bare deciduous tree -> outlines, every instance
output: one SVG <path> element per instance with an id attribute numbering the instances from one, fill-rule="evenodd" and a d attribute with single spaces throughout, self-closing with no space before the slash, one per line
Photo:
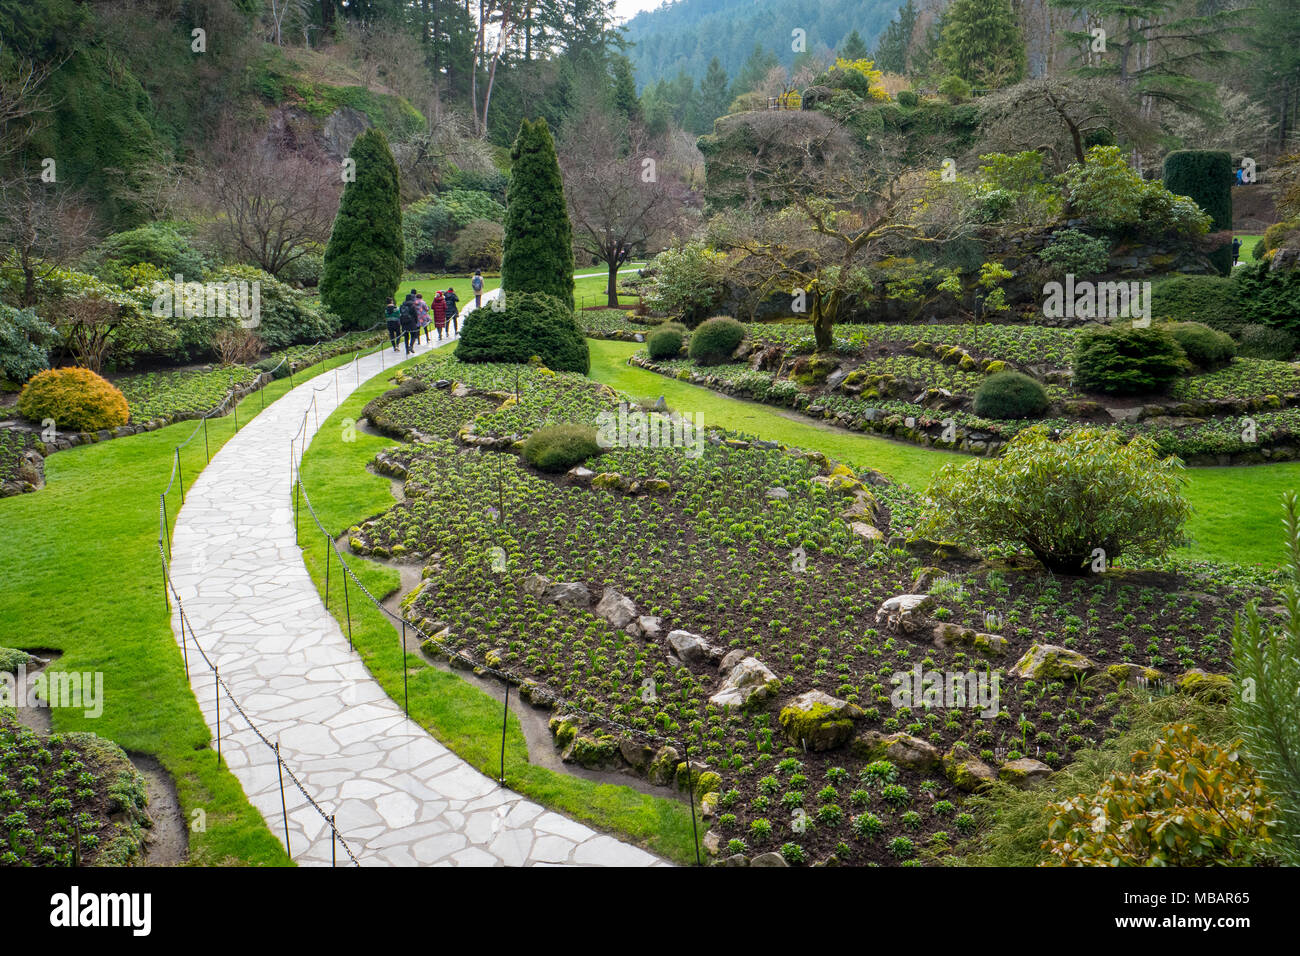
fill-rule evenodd
<path id="1" fill-rule="evenodd" d="M 19 306 L 26 307 L 36 303 L 38 283 L 58 268 L 69 264 L 87 251 L 97 239 L 95 218 L 89 206 L 75 193 L 60 185 L 43 183 L 33 175 L 0 184 L 0 249 L 11 249 L 12 260 L 24 277 Z"/>
<path id="2" fill-rule="evenodd" d="M 669 171 L 660 151 L 638 126 L 627 131 L 626 146 L 617 125 L 600 109 L 588 109 L 569 129 L 559 152 L 575 245 L 608 266 L 607 304 L 618 308 L 617 279 L 619 267 L 663 237 L 673 234 L 688 215 L 694 200 L 689 189 Z"/>

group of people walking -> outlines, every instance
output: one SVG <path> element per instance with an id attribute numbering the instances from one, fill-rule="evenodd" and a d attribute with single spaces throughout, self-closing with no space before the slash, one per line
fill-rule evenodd
<path id="1" fill-rule="evenodd" d="M 406 354 L 413 354 L 422 330 L 425 342 L 430 342 L 429 325 L 433 325 L 439 342 L 447 331 L 449 338 L 458 335 L 459 299 L 452 287 L 435 293 L 431 306 L 415 288 L 410 290 L 400 307 L 390 298 L 385 309 L 386 324 L 393 350 L 398 352 L 400 344 L 404 344 Z M 476 271 L 472 283 L 475 293 L 476 306 L 481 302 L 480 296 L 483 284 L 480 273 Z"/>

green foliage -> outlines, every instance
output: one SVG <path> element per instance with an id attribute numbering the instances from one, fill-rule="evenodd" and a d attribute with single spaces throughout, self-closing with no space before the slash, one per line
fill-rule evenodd
<path id="1" fill-rule="evenodd" d="M 597 441 L 597 432 L 594 427 L 578 424 L 563 424 L 541 428 L 533 432 L 524 443 L 523 454 L 525 460 L 542 471 L 555 472 L 565 471 L 600 453 L 602 449 Z"/>
<path id="2" fill-rule="evenodd" d="M 448 261 L 451 268 L 459 271 L 482 270 L 496 271 L 501 267 L 504 230 L 499 223 L 483 219 L 470 222 L 462 229 L 453 243 Z"/>
<path id="3" fill-rule="evenodd" d="M 1289 361 L 1297 350 L 1297 339 L 1294 334 L 1285 330 L 1254 324 L 1249 324 L 1241 327 L 1238 336 L 1239 345 L 1238 354 L 1244 357 L 1282 361 Z"/>
<path id="4" fill-rule="evenodd" d="M 402 227 L 405 265 L 411 268 L 421 265 L 435 267 L 444 263 L 449 252 L 449 237 L 453 231 L 450 211 L 433 196 L 427 196 L 408 205 L 402 214 Z"/>
<path id="5" fill-rule="evenodd" d="M 49 350 L 57 340 L 57 332 L 53 326 L 39 317 L 33 309 L 18 310 L 0 303 L 0 378 L 18 384 L 24 383 L 34 375 L 49 367 Z"/>
<path id="6" fill-rule="evenodd" d="M 1088 149 L 1084 164 L 1072 163 L 1063 175 L 1066 197 L 1073 212 L 1086 220 L 1095 228 L 1114 233 L 1137 233 L 1156 236 L 1192 237 L 1206 234 L 1211 220 L 1192 200 L 1173 194 L 1159 183 L 1145 181 L 1125 160 L 1118 146 L 1099 146 Z"/>
<path id="7" fill-rule="evenodd" d="M 1143 328 L 1126 324 L 1112 327 L 1087 329 L 1078 337 L 1073 358 L 1074 382 L 1079 389 L 1118 395 L 1158 392 L 1164 390 L 1176 379 L 1190 370 L 1185 354 L 1171 333 L 1166 329 L 1155 327 Z"/>
<path id="8" fill-rule="evenodd" d="M 94 271 L 101 278 L 114 284 L 125 285 L 132 284 L 129 267 L 144 263 L 157 267 L 166 279 L 173 279 L 178 273 L 193 282 L 200 278 L 206 266 L 203 256 L 188 239 L 173 227 L 164 223 L 151 223 L 140 227 L 111 235 L 97 246 L 91 258 L 99 264 Z"/>
<path id="9" fill-rule="evenodd" d="M 318 286 L 324 269 L 323 252 L 323 247 L 315 246 L 319 251 L 306 253 L 291 261 L 281 269 L 278 278 L 287 283 L 296 283 L 304 287 L 313 288 Z"/>
<path id="10" fill-rule="evenodd" d="M 946 98 L 949 103 L 955 105 L 962 104 L 969 100 L 971 95 L 971 86 L 966 80 L 957 75 L 948 75 L 938 84 L 938 92 Z"/>
<path id="11" fill-rule="evenodd" d="M 928 493 L 932 503 L 920 530 L 923 535 L 981 546 L 1010 543 L 1023 546 L 1053 573 L 1084 574 L 1101 548 L 1107 564 L 1126 554 L 1136 557 L 1158 557 L 1181 542 L 1181 529 L 1191 509 L 1179 490 L 1184 483 L 1181 461 L 1159 457 L 1154 443 L 1141 435 L 1128 440 L 1113 429 L 1091 428 L 1070 429 L 1056 438 L 1048 427 L 1039 424 L 1017 433 L 997 459 L 945 465 L 931 482 Z"/>
<path id="12" fill-rule="evenodd" d="M 913 108 L 919 105 L 920 99 L 917 93 L 912 90 L 901 90 L 897 96 L 897 103 L 901 106 L 908 108 Z"/>
<path id="13" fill-rule="evenodd" d="M 311 301 L 310 297 L 254 266 L 240 265 L 227 267 L 210 275 L 209 281 L 221 282 L 244 281 L 258 284 L 260 321 L 254 330 L 268 349 L 278 349 L 299 343 L 314 342 L 331 336 L 339 332 L 340 322 L 337 316 Z M 211 343 L 210 335 L 202 344 Z"/>
<path id="14" fill-rule="evenodd" d="M 1300 333 L 1300 268 L 1287 268 L 1273 269 L 1271 260 L 1243 266 L 1234 271 L 1233 278 L 1240 290 L 1243 316 L 1248 322 L 1270 326 Z"/>
<path id="15" fill-rule="evenodd" d="M 67 367 L 40 372 L 27 383 L 19 397 L 18 409 L 25 418 L 35 422 L 53 419 L 58 427 L 79 431 L 95 431 L 127 424 L 129 413 L 127 401 L 120 391 L 100 376 L 85 368 Z"/>
<path id="16" fill-rule="evenodd" d="M 1032 418 L 1041 416 L 1049 404 L 1048 396 L 1042 384 L 1028 375 L 1012 371 L 1006 371 L 989 376 L 977 390 L 974 397 L 974 411 L 976 415 L 995 420 Z"/>
<path id="17" fill-rule="evenodd" d="M 1279 622 L 1265 621 L 1252 599 L 1233 627 L 1233 664 L 1239 691 L 1233 698 L 1233 712 L 1242 733 L 1244 745 L 1269 793 L 1275 798 L 1281 832 L 1275 846 L 1284 865 L 1300 866 L 1300 698 L 1295 691 L 1300 685 L 1300 501 L 1291 490 L 1284 495 L 1284 520 L 1287 547 L 1286 580 L 1283 604 L 1286 610 Z"/>
<path id="18" fill-rule="evenodd" d="M 1024 40 L 1009 0 L 955 0 L 944 12 L 938 56 L 945 70 L 967 83 L 985 87 L 998 87 L 1015 83 L 1024 77 L 1026 69 L 1026 56 Z"/>
<path id="19" fill-rule="evenodd" d="M 651 278 L 643 299 L 652 310 L 679 317 L 688 328 L 693 328 L 715 311 L 721 303 L 725 292 L 724 278 L 725 256 L 709 248 L 701 239 L 691 239 L 684 243 L 674 245 L 654 258 L 649 267 Z"/>
<path id="20" fill-rule="evenodd" d="M 1078 796 L 1053 805 L 1047 846 L 1058 864 L 1092 866 L 1217 866 L 1250 865 L 1268 861 L 1269 830 L 1276 824 L 1274 806 L 1259 778 L 1232 746 L 1222 748 L 1200 741 L 1190 724 L 1172 725 L 1151 750 L 1133 753 L 1134 772 L 1113 774 L 1095 794 Z"/>
<path id="21" fill-rule="evenodd" d="M 475 310 L 462 320 L 461 335 L 455 352 L 456 358 L 463 362 L 527 363 L 533 356 L 538 356 L 549 369 L 588 373 L 590 360 L 586 341 L 570 309 L 554 297 L 541 293 L 503 293 L 504 307 L 499 309 L 490 304 Z"/>
<path id="22" fill-rule="evenodd" d="M 647 350 L 649 357 L 653 360 L 673 359 L 680 355 L 684 340 L 683 334 L 675 329 L 660 329 L 649 336 L 647 340 Z"/>
<path id="23" fill-rule="evenodd" d="M 574 302 L 572 232 L 554 143 L 545 120 L 523 120 L 511 151 L 512 163 L 508 190 L 502 265 L 502 289 L 512 293 L 540 293 L 553 296 L 572 310 Z"/>
<path id="24" fill-rule="evenodd" d="M 1234 279 L 1209 275 L 1178 275 L 1154 284 L 1152 290 L 1152 311 L 1155 315 L 1181 321 L 1200 322 L 1220 331 L 1236 334 L 1245 321 L 1241 288 Z"/>
<path id="25" fill-rule="evenodd" d="M 1178 150 L 1168 154 L 1164 159 L 1163 178 L 1165 188 L 1177 195 L 1189 197 L 1211 217 L 1211 228 L 1215 230 L 1230 230 L 1232 226 L 1232 187 L 1234 170 L 1231 153 L 1218 150 Z M 1214 253 L 1211 257 L 1223 275 L 1231 272 L 1232 254 L 1229 246 Z"/>
<path id="26" fill-rule="evenodd" d="M 692 334 L 689 347 L 689 357 L 699 365 L 712 365 L 726 363 L 745 336 L 745 326 L 733 318 L 725 316 L 717 316 L 702 323 Z"/>
<path id="27" fill-rule="evenodd" d="M 384 133 L 373 128 L 361 134 L 353 143 L 348 157 L 355 162 L 355 180 L 346 184 L 325 253 L 320 292 L 322 302 L 350 328 L 366 328 L 379 321 L 385 304 L 401 278 L 404 256 L 398 170 Z"/>
<path id="28" fill-rule="evenodd" d="M 1039 259 L 1055 268 L 1060 275 L 1072 274 L 1079 278 L 1100 274 L 1106 271 L 1109 261 L 1110 243 L 1103 239 L 1090 236 L 1076 229 L 1066 229 L 1055 234 L 1050 243 L 1037 254 Z"/>
<path id="29" fill-rule="evenodd" d="M 1231 336 L 1200 323 L 1186 322 L 1165 326 L 1191 362 L 1203 370 L 1212 369 L 1231 361 L 1236 352 L 1236 344 Z"/>

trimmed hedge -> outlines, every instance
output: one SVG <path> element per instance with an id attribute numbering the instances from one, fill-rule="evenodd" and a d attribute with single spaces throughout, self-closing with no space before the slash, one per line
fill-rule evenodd
<path id="1" fill-rule="evenodd" d="M 1203 369 L 1211 369 L 1229 362 L 1236 353 L 1236 343 L 1229 335 L 1211 328 L 1201 323 L 1187 322 L 1172 324 L 1166 327 L 1192 363 Z"/>
<path id="2" fill-rule="evenodd" d="M 1183 275 L 1173 277 L 1154 285 L 1152 291 L 1152 311 L 1155 316 L 1176 321 L 1202 323 L 1220 331 L 1235 334 L 1246 322 L 1241 286 L 1232 278 L 1205 275 Z"/>
<path id="3" fill-rule="evenodd" d="M 1251 324 L 1243 327 L 1239 334 L 1239 344 L 1238 354 L 1243 357 L 1284 361 L 1289 361 L 1297 350 L 1297 337 L 1286 330 Z"/>
<path id="4" fill-rule="evenodd" d="M 989 376 L 978 388 L 974 396 L 974 414 L 985 418 L 997 420 L 1034 418 L 1042 415 L 1049 405 L 1049 400 L 1045 389 L 1042 384 L 1030 376 L 1014 371 L 1006 371 Z"/>
<path id="5" fill-rule="evenodd" d="M 1120 395 L 1163 391 L 1177 378 L 1186 373 L 1190 367 L 1182 348 L 1167 329 L 1154 327 L 1144 328 L 1124 325 L 1110 328 L 1087 329 L 1079 335 L 1074 354 L 1074 384 L 1083 390 Z"/>
<path id="6" fill-rule="evenodd" d="M 18 408 L 23 417 L 35 422 L 53 418 L 57 427 L 86 432 L 117 427 L 126 424 L 129 418 L 128 403 L 122 392 L 93 371 L 78 366 L 41 371 L 27 383 L 19 397 Z"/>
<path id="7" fill-rule="evenodd" d="M 1192 198 L 1212 219 L 1212 230 L 1230 230 L 1232 226 L 1232 198 L 1231 194 L 1234 172 L 1231 153 L 1218 150 L 1180 150 L 1169 153 L 1164 160 L 1163 175 L 1164 185 L 1170 192 Z M 1230 274 L 1232 266 L 1232 254 L 1230 245 L 1211 254 L 1209 258 L 1224 275 Z"/>
<path id="8" fill-rule="evenodd" d="M 523 456 L 528 463 L 541 470 L 549 472 L 564 472 L 603 451 L 597 440 L 597 431 L 594 427 L 577 424 L 563 424 L 541 428 L 533 432 L 524 443 Z"/>
<path id="9" fill-rule="evenodd" d="M 462 320 L 461 333 L 455 352 L 456 359 L 466 362 L 526 363 L 535 355 L 551 370 L 587 373 L 591 365 L 586 341 L 571 310 L 558 299 L 544 293 L 503 293 L 504 308 L 498 310 L 492 302 L 472 311 Z"/>
<path id="10" fill-rule="evenodd" d="M 683 334 L 675 329 L 662 329 L 651 334 L 647 340 L 647 348 L 650 359 L 658 361 L 677 358 L 680 354 L 684 340 Z"/>
<path id="11" fill-rule="evenodd" d="M 718 316 L 706 320 L 696 329 L 691 338 L 689 349 L 689 357 L 699 365 L 712 365 L 727 362 L 744 337 L 745 333 L 744 325 L 733 318 L 725 316 Z"/>

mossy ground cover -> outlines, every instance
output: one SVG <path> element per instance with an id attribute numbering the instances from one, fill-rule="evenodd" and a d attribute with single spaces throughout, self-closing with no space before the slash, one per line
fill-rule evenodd
<path id="1" fill-rule="evenodd" d="M 218 405 L 233 387 L 250 384 L 259 373 L 248 366 L 233 365 L 184 370 L 152 372 L 126 375 L 114 379 L 113 384 L 122 391 L 128 402 L 132 423 L 140 423 L 178 414 L 204 412 Z"/>
<path id="2" fill-rule="evenodd" d="M 0 483 L 13 480 L 30 481 L 36 476 L 29 474 L 24 466 L 23 453 L 33 447 L 37 439 L 29 433 L 16 431 L 9 429 L 0 429 Z"/>
<path id="3" fill-rule="evenodd" d="M 493 778 L 500 770 L 502 717 L 500 702 L 456 676 L 435 668 L 417 654 L 403 654 L 391 620 L 353 591 L 350 597 L 352 638 L 363 660 L 393 699 L 403 703 L 408 686 L 403 683 L 404 670 L 409 682 L 410 715 L 456 753 Z M 528 762 L 526 742 L 516 717 L 511 717 L 506 731 L 505 772 L 507 786 L 555 810 L 630 840 L 679 863 L 694 862 L 695 850 L 689 806 L 681 800 L 644 795 L 631 788 L 571 777 Z M 384 375 L 360 387 L 322 426 L 303 458 L 302 481 L 322 522 L 333 534 L 395 506 L 388 481 L 366 471 L 366 463 L 379 451 L 394 444 L 391 439 L 344 430 L 342 420 L 359 416 L 365 405 L 392 386 Z M 305 564 L 323 595 L 327 544 L 304 508 L 299 524 Z M 389 566 L 350 555 L 347 560 L 365 586 L 376 596 L 390 594 L 399 584 L 398 572 Z M 439 400 L 434 396 L 401 409 L 433 433 L 447 433 L 457 422 L 433 405 Z M 328 606 L 342 626 L 346 626 L 347 608 L 335 564 Z"/>
<path id="4" fill-rule="evenodd" d="M 438 388 L 427 404 L 406 406 L 402 423 L 436 438 L 389 453 L 405 473 L 406 501 L 387 507 L 378 491 L 367 510 L 378 515 L 348 529 L 351 550 L 421 562 L 426 577 L 405 613 L 430 631 L 446 627 L 445 649 L 539 685 L 552 702 L 562 740 L 585 739 L 581 758 L 616 765 L 626 746 L 688 743 L 718 777 L 716 814 L 708 821 L 725 852 L 780 851 L 792 862 L 900 863 L 940 855 L 975 823 L 962 810 L 963 793 L 936 765 L 919 769 L 883 761 L 866 746 L 806 752 L 780 729 L 779 704 L 816 689 L 864 708 L 855 731 L 906 732 L 945 753 L 960 744 L 992 765 L 1024 756 L 1062 767 L 1122 725 L 1122 691 L 1114 678 L 1018 680 L 1006 671 L 1033 643 L 1063 645 L 1101 666 L 1124 663 L 1176 673 L 1189 667 L 1223 671 L 1233 607 L 1258 581 L 1215 571 L 1117 573 L 1098 579 L 1057 579 L 1013 566 L 996 567 L 870 544 L 838 516 L 845 501 L 813 480 L 822 469 L 815 459 L 745 442 L 704 444 L 699 458 L 677 449 L 616 448 L 586 462 L 593 471 L 617 474 L 657 493 L 629 494 L 584 487 L 534 471 L 512 453 L 459 449 L 451 437 L 456 421 L 476 414 L 465 399 Z M 636 638 L 593 613 L 540 600 L 526 583 L 534 573 L 624 594 L 645 614 L 704 637 L 717 648 L 759 657 L 781 680 L 777 700 L 756 712 L 737 712 L 708 703 L 721 678 L 716 661 L 681 665 L 663 640 Z M 613 396 L 582 378 L 523 368 L 517 402 L 512 367 L 461 366 L 436 355 L 413 374 L 459 381 L 502 399 L 502 409 L 478 415 L 471 434 L 513 437 L 545 422 L 590 420 Z M 893 676 L 914 667 L 1001 676 L 1002 697 L 994 712 L 893 708 Z M 876 610 L 887 598 L 910 591 L 923 566 L 939 568 L 932 618 L 916 633 L 895 631 L 877 621 Z M 1007 648 L 986 658 L 980 646 L 935 645 L 931 627 L 946 624 L 983 632 L 993 621 Z M 906 528 L 920 504 L 907 488 L 876 487 L 885 534 Z M 390 627 L 378 621 L 381 669 L 392 666 L 391 693 L 401 673 Z M 805 564 L 790 561 L 797 547 Z"/>
<path id="5" fill-rule="evenodd" d="M 235 775 L 217 766 L 210 733 L 188 683 L 163 596 L 158 542 L 160 494 L 167 485 L 176 446 L 187 439 L 198 423 L 190 421 L 146 433 L 59 452 L 46 460 L 46 486 L 39 492 L 0 500 L 0 522 L 14 546 L 6 548 L 0 567 L 0 645 L 48 648 L 63 652 L 51 670 L 103 672 L 106 703 L 99 719 L 87 719 L 80 710 L 52 709 L 54 731 L 92 731 L 129 750 L 154 755 L 174 779 L 185 820 L 203 809 L 206 829 L 189 833 L 191 862 L 287 865 L 285 851 L 246 798 Z M 286 378 L 239 402 L 241 427 L 291 385 Z M 180 454 L 186 487 L 207 463 L 202 432 Z M 213 455 L 234 433 L 233 415 L 209 420 L 208 443 Z M 166 503 L 172 519 L 181 505 L 179 488 L 172 488 Z M 350 360 L 341 356 L 311 369 L 313 375 Z"/>

